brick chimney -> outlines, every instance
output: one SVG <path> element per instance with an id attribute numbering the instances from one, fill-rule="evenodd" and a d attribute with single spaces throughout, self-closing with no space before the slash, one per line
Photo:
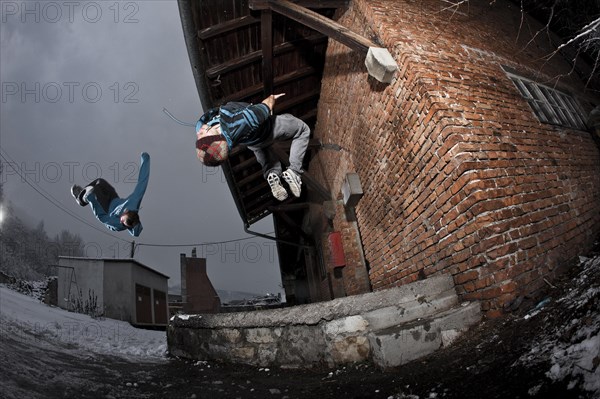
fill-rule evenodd
<path id="1" fill-rule="evenodd" d="M 206 259 L 195 257 L 195 251 L 192 251 L 192 257 L 188 257 L 184 254 L 180 254 L 181 276 L 181 290 L 183 309 L 184 313 L 217 313 L 220 311 L 221 303 L 218 295 L 207 274 Z"/>

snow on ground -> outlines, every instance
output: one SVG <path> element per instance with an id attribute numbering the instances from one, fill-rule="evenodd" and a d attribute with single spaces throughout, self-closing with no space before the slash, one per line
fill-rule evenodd
<path id="1" fill-rule="evenodd" d="M 600 312 L 598 305 L 600 294 L 600 255 L 593 258 L 580 257 L 580 271 L 571 290 L 558 299 L 557 303 L 563 311 L 570 316 L 565 319 L 569 320 L 568 325 L 562 325 L 541 334 L 541 339 L 531 347 L 530 352 L 521 357 L 520 361 L 527 364 L 549 360 L 551 365 L 550 369 L 546 372 L 546 376 L 555 381 L 568 381 L 571 388 L 579 384 L 585 391 L 597 393 L 600 398 Z M 541 317 L 542 309 L 536 309 L 527 317 Z"/>
<path id="2" fill-rule="evenodd" d="M 167 348 L 165 331 L 150 330 L 135 328 L 126 322 L 107 318 L 93 318 L 87 315 L 71 312 L 55 307 L 49 306 L 30 296 L 22 294 L 0 285 L 0 336 L 7 334 L 30 334 L 39 335 L 84 348 L 96 353 L 118 355 L 126 357 L 145 357 L 149 360 L 157 360 L 165 357 Z"/>
<path id="3" fill-rule="evenodd" d="M 548 328 L 543 330 L 531 345 L 529 352 L 522 355 L 518 362 L 526 367 L 541 364 L 548 368 L 545 376 L 555 381 L 566 381 L 573 387 L 577 386 L 600 397 L 600 255 L 593 258 L 582 258 L 578 275 L 570 290 L 555 298 L 546 298 L 525 317 L 525 321 L 543 317 L 548 323 Z M 127 322 L 103 318 L 93 318 L 87 315 L 70 312 L 44 304 L 33 296 L 38 290 L 32 289 L 29 296 L 0 285 L 0 338 L 9 334 L 17 338 L 33 335 L 58 341 L 96 353 L 114 355 L 130 358 L 160 361 L 166 359 L 166 332 L 149 330 L 134 328 Z M 548 312 L 554 306 L 558 312 Z M 530 395 L 536 396 L 533 390 Z"/>

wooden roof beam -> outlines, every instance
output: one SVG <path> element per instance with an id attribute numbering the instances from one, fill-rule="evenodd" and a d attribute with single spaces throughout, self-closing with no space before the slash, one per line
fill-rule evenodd
<path id="1" fill-rule="evenodd" d="M 242 195 L 245 200 L 249 198 L 257 196 L 262 197 L 264 193 L 265 194 L 271 194 L 270 186 L 263 179 L 264 183 L 263 185 L 261 182 L 257 182 L 257 184 L 253 187 L 243 192 Z"/>
<path id="2" fill-rule="evenodd" d="M 394 74 L 398 67 L 395 61 L 387 49 L 381 47 L 372 41 L 357 34 L 345 27 L 332 20 L 306 8 L 287 0 L 268 0 L 268 4 L 270 9 L 288 18 L 292 19 L 325 35 L 349 47 L 354 50 L 366 55 L 365 64 L 370 75 L 377 79 L 378 81 L 386 83 L 391 83 Z"/>
<path id="3" fill-rule="evenodd" d="M 287 0 L 283 0 L 273 1 L 269 0 L 268 2 L 270 9 L 286 17 L 294 20 L 334 39 L 356 51 L 366 53 L 370 47 L 377 47 L 377 45 L 370 40 L 359 35 L 351 31 L 347 28 L 328 18 L 308 9 Z"/>
<path id="4" fill-rule="evenodd" d="M 273 69 L 273 44 L 272 21 L 272 13 L 270 9 L 261 10 L 261 35 L 262 57 L 263 83 L 263 94 L 265 98 L 273 93 L 274 78 Z"/>
<path id="5" fill-rule="evenodd" d="M 242 27 L 257 24 L 260 22 L 257 18 L 247 15 L 242 17 L 234 19 L 215 25 L 208 27 L 197 32 L 198 38 L 202 40 L 206 40 L 219 35 L 233 31 Z"/>
<path id="6" fill-rule="evenodd" d="M 320 93 L 320 90 L 313 90 L 300 95 L 293 97 L 287 98 L 283 97 L 284 100 L 277 104 L 276 103 L 275 109 L 277 113 L 283 113 L 288 110 L 298 105 L 309 101 L 319 97 Z"/>
<path id="7" fill-rule="evenodd" d="M 235 173 L 246 170 L 249 166 L 253 165 L 256 161 L 257 160 L 253 157 L 249 157 L 248 159 L 242 161 L 238 164 L 232 167 L 232 171 Z"/>
<path id="8" fill-rule="evenodd" d="M 276 201 L 272 194 L 270 189 L 265 191 L 260 195 L 255 198 L 251 199 L 245 199 L 246 206 L 247 206 L 250 212 L 257 213 L 261 213 L 265 211 L 269 211 L 270 206 Z"/>
<path id="9" fill-rule="evenodd" d="M 262 170 L 260 170 L 247 176 L 238 181 L 237 182 L 238 187 L 242 187 L 255 181 L 260 181 L 264 180 L 263 174 Z"/>
<path id="10" fill-rule="evenodd" d="M 262 92 L 263 88 L 262 84 L 258 85 L 255 85 L 226 97 L 222 99 L 221 103 L 225 103 L 229 101 L 242 101 L 252 96 Z M 298 79 L 305 76 L 308 76 L 314 72 L 313 67 L 307 67 L 300 70 L 295 71 L 289 74 L 275 78 L 275 86 L 280 86 Z M 311 93 L 311 96 L 318 96 L 321 90 L 317 89 Z M 284 109 L 281 104 L 281 100 L 278 103 L 278 109 Z"/>
<path id="11" fill-rule="evenodd" d="M 348 7 L 349 0 L 292 0 L 292 2 L 300 5 L 306 8 L 315 9 L 335 9 L 344 7 Z M 269 8 L 269 0 L 250 0 L 249 4 L 249 8 L 253 10 L 263 10 Z"/>
<path id="12" fill-rule="evenodd" d="M 236 70 L 250 64 L 261 61 L 262 57 L 262 50 L 257 50 L 244 55 L 243 56 L 227 62 L 217 65 L 206 70 L 206 76 L 211 79 L 223 74 Z M 306 38 L 298 39 L 280 44 L 273 47 L 273 55 L 279 55 L 284 54 L 295 50 L 297 45 L 305 42 L 314 45 L 327 40 L 327 37 L 317 33 Z"/>

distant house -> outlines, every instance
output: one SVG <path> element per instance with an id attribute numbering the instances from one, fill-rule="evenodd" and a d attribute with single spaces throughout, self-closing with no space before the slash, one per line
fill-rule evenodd
<path id="1" fill-rule="evenodd" d="M 134 325 L 147 326 L 165 326 L 168 321 L 167 296 L 169 277 L 152 269 L 133 259 L 107 259 L 72 257 L 60 257 L 58 271 L 58 306 L 68 310 L 97 316 L 102 315 L 106 317 L 129 322 Z"/>
<path id="2" fill-rule="evenodd" d="M 183 311 L 182 297 L 180 293 L 170 293 L 169 292 L 168 297 L 169 318 L 179 313 L 182 313 Z"/>

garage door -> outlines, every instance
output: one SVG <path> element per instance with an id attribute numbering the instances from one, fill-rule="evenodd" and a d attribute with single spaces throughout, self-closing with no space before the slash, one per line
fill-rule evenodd
<path id="1" fill-rule="evenodd" d="M 155 324 L 167 324 L 167 298 L 166 293 L 158 290 L 154 290 L 154 304 Z"/>
<path id="2" fill-rule="evenodd" d="M 152 311 L 151 292 L 151 288 L 136 284 L 136 323 L 142 324 L 143 323 L 152 324 Z"/>

